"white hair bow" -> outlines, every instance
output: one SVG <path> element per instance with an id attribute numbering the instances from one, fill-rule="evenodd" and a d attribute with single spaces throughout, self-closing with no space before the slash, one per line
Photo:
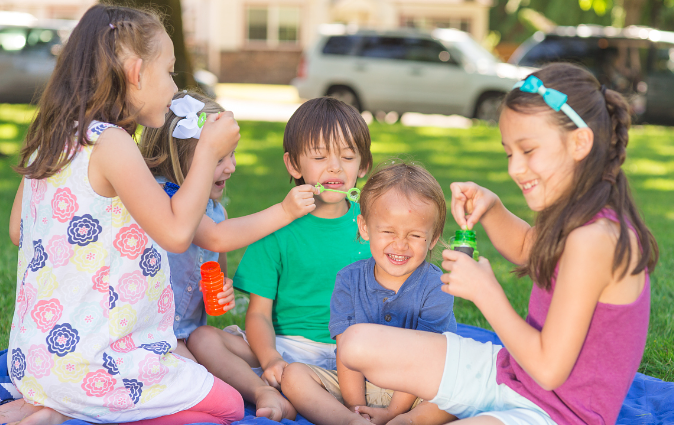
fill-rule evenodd
<path id="1" fill-rule="evenodd" d="M 186 117 L 179 121 L 175 127 L 172 136 L 180 139 L 199 138 L 204 123 L 205 113 L 201 119 L 198 114 L 206 104 L 188 95 L 187 95 L 178 99 L 172 100 L 170 109 L 177 117 Z"/>

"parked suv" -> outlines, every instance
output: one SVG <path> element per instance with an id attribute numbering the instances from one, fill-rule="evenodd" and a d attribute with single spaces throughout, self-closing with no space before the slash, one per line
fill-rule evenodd
<path id="1" fill-rule="evenodd" d="M 77 22 L 68 20 L 56 20 L 40 21 L 28 14 L 16 12 L 0 12 L 0 103 L 27 103 L 38 98 L 34 96 L 37 91 L 43 89 L 55 66 L 57 55 L 63 42 Z"/>
<path id="2" fill-rule="evenodd" d="M 590 70 L 602 84 L 623 94 L 627 98 L 638 121 L 659 124 L 674 125 L 674 32 L 661 31 L 645 27 L 634 26 L 623 29 L 608 27 L 582 25 L 577 27 L 558 27 L 548 34 L 536 33 L 516 50 L 509 61 L 514 64 L 539 67 L 548 63 L 563 61 L 581 64 Z"/>
<path id="3" fill-rule="evenodd" d="M 410 112 L 455 114 L 496 121 L 501 98 L 517 82 L 533 70 L 500 62 L 466 33 L 451 29 L 437 29 L 430 34 L 412 30 L 402 30 L 384 31 L 363 30 L 351 33 L 324 34 L 313 48 L 305 52 L 298 68 L 298 76 L 292 82 L 302 98 L 312 98 L 327 95 L 338 98 L 361 110 L 395 112 L 399 113 Z"/>

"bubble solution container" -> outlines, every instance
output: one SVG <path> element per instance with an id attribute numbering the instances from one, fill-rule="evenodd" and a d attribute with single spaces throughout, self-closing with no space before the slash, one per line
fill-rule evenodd
<path id="1" fill-rule="evenodd" d="M 462 252 L 471 257 L 477 261 L 479 258 L 479 253 L 477 249 L 476 239 L 476 235 L 474 231 L 470 230 L 456 230 L 454 237 L 450 239 L 450 248 L 453 250 Z"/>
<path id="2" fill-rule="evenodd" d="M 224 281 L 224 273 L 222 273 L 219 263 L 214 261 L 209 261 L 201 264 L 201 287 L 204 299 L 205 309 L 208 315 L 217 316 L 224 314 L 223 307 L 218 302 L 217 294 L 223 291 Z"/>

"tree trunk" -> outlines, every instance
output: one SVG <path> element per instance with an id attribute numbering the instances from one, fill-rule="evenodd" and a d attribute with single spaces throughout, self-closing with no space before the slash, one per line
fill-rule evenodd
<path id="1" fill-rule="evenodd" d="M 174 78 L 177 86 L 181 89 L 189 87 L 196 87 L 191 60 L 185 45 L 182 19 L 181 0 L 108 0 L 107 3 L 117 4 L 123 6 L 153 6 L 166 15 L 165 24 L 169 35 L 174 45 L 174 51 L 176 59 L 175 66 L 176 77 Z"/>
<path id="2" fill-rule="evenodd" d="M 643 6 L 645 5 L 645 0 L 624 0 L 625 20 L 625 26 L 634 25 L 639 25 L 641 22 Z"/>

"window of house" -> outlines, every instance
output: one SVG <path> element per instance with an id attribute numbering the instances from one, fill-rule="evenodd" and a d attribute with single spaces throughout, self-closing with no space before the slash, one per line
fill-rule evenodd
<path id="1" fill-rule="evenodd" d="M 451 28 L 458 29 L 462 31 L 471 33 L 471 19 L 467 18 L 451 17 L 418 17 L 402 16 L 400 20 L 400 24 L 402 27 L 415 28 L 425 30 L 432 30 L 438 28 Z"/>
<path id="2" fill-rule="evenodd" d="M 268 12 L 267 8 L 248 8 L 248 40 L 262 41 L 266 41 L 268 37 Z"/>
<path id="3" fill-rule="evenodd" d="M 252 6 L 247 8 L 247 40 L 251 42 L 263 42 L 269 45 L 288 44 L 297 44 L 299 41 L 300 17 L 300 7 L 270 6 Z"/>

